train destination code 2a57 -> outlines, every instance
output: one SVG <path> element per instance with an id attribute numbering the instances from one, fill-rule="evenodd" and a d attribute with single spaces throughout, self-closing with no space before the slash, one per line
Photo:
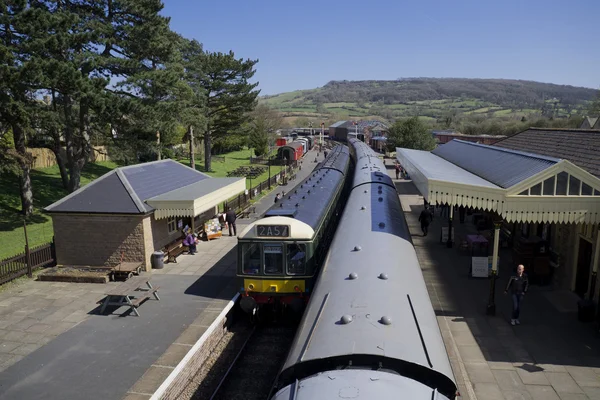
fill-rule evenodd
<path id="1" fill-rule="evenodd" d="M 289 237 L 289 225 L 257 225 L 257 232 L 258 236 L 269 237 Z"/>

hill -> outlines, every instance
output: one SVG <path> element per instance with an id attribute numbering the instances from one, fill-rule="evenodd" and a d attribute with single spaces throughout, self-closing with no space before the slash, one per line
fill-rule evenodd
<path id="1" fill-rule="evenodd" d="M 326 118 L 333 115 L 337 118 L 365 118 L 371 116 L 378 116 L 391 120 L 401 117 L 417 115 L 434 120 L 440 120 L 451 114 L 472 114 L 484 117 L 508 117 L 519 118 L 536 114 L 540 116 L 567 117 L 571 115 L 584 113 L 588 103 L 596 97 L 597 90 L 586 88 L 529 81 L 496 79 L 436 78 L 406 78 L 393 81 L 332 81 L 320 88 L 290 92 L 271 96 L 263 96 L 258 100 L 285 113 L 286 117 L 299 116 Z"/>

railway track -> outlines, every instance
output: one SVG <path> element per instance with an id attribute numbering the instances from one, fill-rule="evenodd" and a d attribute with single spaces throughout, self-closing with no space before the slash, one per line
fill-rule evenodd
<path id="1" fill-rule="evenodd" d="M 208 400 L 227 400 L 234 399 L 257 400 L 264 400 L 268 397 L 280 367 L 284 361 L 295 334 L 296 324 L 289 322 L 282 322 L 262 326 L 258 326 L 250 330 L 244 342 Z"/>

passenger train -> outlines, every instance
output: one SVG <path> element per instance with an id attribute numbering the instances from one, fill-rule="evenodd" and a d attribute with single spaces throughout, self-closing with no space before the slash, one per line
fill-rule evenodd
<path id="1" fill-rule="evenodd" d="M 349 139 L 350 150 L 356 163 L 354 176 L 346 206 L 309 303 L 306 308 L 290 351 L 278 379 L 273 400 L 317 400 L 339 398 L 366 399 L 398 399 L 447 400 L 456 398 L 457 388 L 445 347 L 396 190 L 382 162 L 366 144 L 356 139 Z"/>
<path id="2" fill-rule="evenodd" d="M 325 257 L 341 212 L 350 182 L 349 173 L 351 166 L 349 148 L 343 144 L 335 147 L 325 160 L 303 181 L 270 208 L 262 218 L 250 224 L 238 237 L 238 267 L 237 274 L 241 295 L 240 306 L 246 312 L 254 316 L 264 304 L 274 305 L 291 305 L 294 310 L 301 311 L 308 301 L 318 270 Z"/>

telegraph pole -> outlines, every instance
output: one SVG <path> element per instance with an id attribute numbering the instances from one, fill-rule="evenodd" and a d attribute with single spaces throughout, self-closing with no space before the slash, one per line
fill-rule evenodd
<path id="1" fill-rule="evenodd" d="M 157 140 L 158 156 L 158 160 L 161 160 L 162 158 L 160 144 L 160 133 L 158 130 L 156 133 Z"/>
<path id="2" fill-rule="evenodd" d="M 325 125 L 323 121 L 321 124 L 320 141 L 320 147 L 321 149 L 323 145 L 323 141 L 324 127 Z"/>

